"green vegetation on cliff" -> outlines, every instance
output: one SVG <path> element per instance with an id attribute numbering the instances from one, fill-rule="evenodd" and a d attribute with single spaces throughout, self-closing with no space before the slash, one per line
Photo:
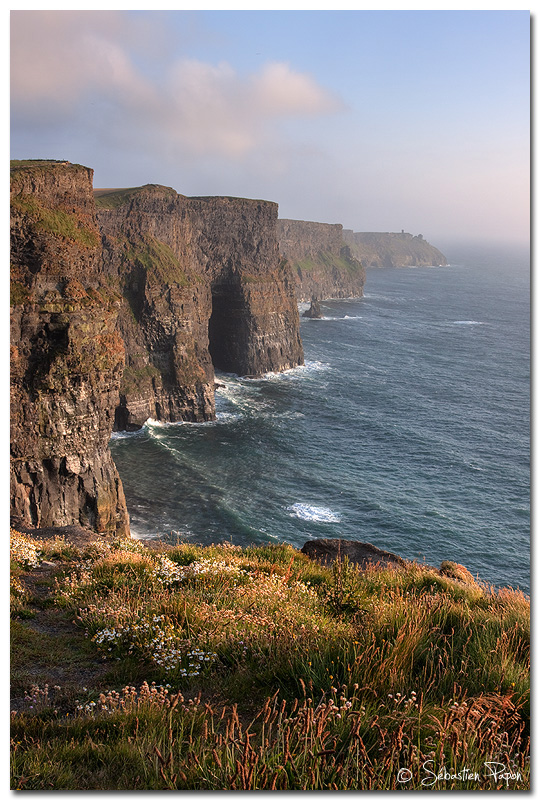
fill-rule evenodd
<path id="1" fill-rule="evenodd" d="M 193 272 L 184 268 L 170 247 L 163 242 L 149 235 L 144 235 L 135 239 L 125 240 L 124 256 L 127 261 L 142 266 L 145 270 L 149 282 L 165 287 L 172 284 L 184 287 L 203 282 L 202 277 Z"/>
<path id="2" fill-rule="evenodd" d="M 136 196 L 142 193 L 153 193 L 168 196 L 174 198 L 178 196 L 174 189 L 156 184 L 147 184 L 142 186 L 119 189 L 98 189 L 94 190 L 94 196 L 97 209 L 114 209 L 123 206 Z"/>
<path id="3" fill-rule="evenodd" d="M 100 238 L 96 229 L 89 226 L 88 222 L 76 213 L 58 207 L 54 208 L 45 205 L 34 195 L 22 193 L 11 198 L 12 211 L 26 216 L 36 232 L 48 234 L 70 241 L 89 248 L 97 247 L 100 242 Z"/>
<path id="4" fill-rule="evenodd" d="M 316 258 L 305 258 L 294 263 L 294 268 L 304 271 L 313 272 L 317 271 L 330 272 L 334 269 L 352 275 L 356 275 L 362 273 L 363 269 L 362 265 L 358 261 L 343 253 L 339 255 L 329 252 L 319 252 Z"/>
<path id="5" fill-rule="evenodd" d="M 61 539 L 41 541 L 12 532 L 12 769 L 12 789 L 336 790 L 529 788 L 529 600 L 519 592 L 462 581 L 418 565 L 360 572 L 345 562 L 332 568 L 321 567 L 288 545 L 253 546 L 247 549 L 225 544 L 207 547 L 185 544 L 147 548 L 134 540 L 88 542 L 77 547 Z M 437 774 L 442 768 L 450 777 L 427 784 L 426 764 Z M 495 761 L 509 778 L 491 776 L 484 763 Z"/>
<path id="6" fill-rule="evenodd" d="M 10 162 L 10 169 L 12 173 L 21 170 L 28 171 L 47 170 L 60 166 L 80 167 L 81 165 L 71 163 L 67 161 L 52 159 L 12 159 Z"/>

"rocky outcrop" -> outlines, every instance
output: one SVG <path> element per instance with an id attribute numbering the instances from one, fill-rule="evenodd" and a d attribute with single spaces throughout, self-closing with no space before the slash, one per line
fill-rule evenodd
<path id="1" fill-rule="evenodd" d="M 346 229 L 343 232 L 343 238 L 350 248 L 352 255 L 366 267 L 391 267 L 430 266 L 448 265 L 447 259 L 439 250 L 427 242 L 421 234 L 414 236 L 407 232 L 395 233 L 391 232 L 387 233 L 354 232 Z"/>
<path id="2" fill-rule="evenodd" d="M 319 539 L 306 542 L 300 551 L 310 558 L 324 565 L 330 565 L 336 561 L 342 561 L 347 556 L 349 563 L 357 565 L 363 569 L 369 566 L 377 565 L 385 567 L 396 567 L 405 566 L 407 562 L 400 557 L 390 552 L 382 550 L 371 544 L 358 541 L 353 541 L 342 539 Z"/>
<path id="3" fill-rule="evenodd" d="M 31 527 L 77 525 L 122 536 L 129 532 L 129 522 L 121 483 L 108 449 L 124 359 L 124 346 L 116 327 L 121 298 L 100 276 L 101 246 L 92 192 L 92 170 L 61 162 L 12 162 L 11 181 L 11 512 L 13 519 Z"/>
<path id="4" fill-rule="evenodd" d="M 322 313 L 320 304 L 314 297 L 311 301 L 310 307 L 303 312 L 302 316 L 307 318 L 318 319 L 322 319 Z"/>
<path id="5" fill-rule="evenodd" d="M 126 348 L 126 364 L 115 422 L 116 429 L 138 428 L 149 417 L 167 421 L 187 420 L 200 421 L 214 418 L 214 369 L 254 376 L 303 364 L 303 351 L 299 333 L 299 319 L 290 269 L 279 257 L 276 232 L 277 206 L 269 202 L 227 197 L 187 198 L 166 187 L 151 185 L 129 190 L 97 190 L 98 219 L 103 241 L 103 272 L 118 286 L 126 301 L 118 322 Z"/>
<path id="6" fill-rule="evenodd" d="M 280 219 L 278 223 L 279 251 L 290 263 L 295 280 L 297 300 L 303 301 L 350 297 L 362 297 L 365 280 L 365 269 L 356 258 L 343 238 L 343 225 Z"/>

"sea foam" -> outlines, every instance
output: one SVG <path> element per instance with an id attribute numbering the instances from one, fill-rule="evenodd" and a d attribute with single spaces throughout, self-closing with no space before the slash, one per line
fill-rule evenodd
<path id="1" fill-rule="evenodd" d="M 341 521 L 341 515 L 327 507 L 315 506 L 303 503 L 295 503 L 286 509 L 290 512 L 290 516 L 295 516 L 303 520 L 330 523 L 336 523 Z"/>

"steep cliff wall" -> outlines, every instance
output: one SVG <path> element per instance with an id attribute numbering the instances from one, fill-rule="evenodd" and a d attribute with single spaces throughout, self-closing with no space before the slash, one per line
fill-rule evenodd
<path id="1" fill-rule="evenodd" d="M 126 360 L 120 388 L 120 401 L 115 418 L 115 428 L 121 430 L 140 426 L 149 418 L 170 421 L 202 421 L 214 418 L 214 374 L 208 348 L 208 321 L 211 311 L 211 296 L 208 284 L 193 268 L 192 227 L 187 215 L 187 199 L 165 187 L 150 185 L 137 189 L 98 194 L 97 201 L 99 226 L 102 235 L 104 276 L 123 294 L 124 302 L 118 320 L 119 330 L 125 344 Z"/>
<path id="2" fill-rule="evenodd" d="M 165 421 L 213 419 L 214 413 L 214 368 L 245 375 L 260 375 L 270 371 L 279 371 L 304 363 L 297 308 L 290 271 L 280 262 L 276 233 L 277 205 L 268 202 L 225 197 L 187 198 L 166 187 L 152 185 L 128 190 L 97 190 L 98 220 L 102 235 L 104 272 L 120 289 L 126 301 L 118 322 L 126 347 L 126 363 L 115 423 L 117 429 L 139 426 L 150 416 Z"/>
<path id="3" fill-rule="evenodd" d="M 297 299 L 302 301 L 343 297 L 362 297 L 365 280 L 365 269 L 353 255 L 348 245 L 343 238 L 343 230 L 342 225 L 281 219 L 277 221 L 280 252 L 290 263 L 295 280 Z"/>
<path id="4" fill-rule="evenodd" d="M 100 279 L 101 246 L 92 193 L 92 171 L 84 167 L 58 162 L 12 162 L 11 179 L 11 515 L 26 525 L 53 526 L 77 524 L 120 535 L 128 534 L 129 522 L 121 483 L 108 449 L 124 359 L 123 342 L 115 329 L 121 298 Z"/>
<path id="5" fill-rule="evenodd" d="M 127 190 L 98 190 L 99 221 L 92 186 L 92 170 L 65 162 L 11 162 L 11 513 L 15 521 L 39 527 L 77 524 L 124 536 L 130 530 L 122 487 L 108 448 L 111 429 L 136 429 L 149 417 L 165 420 L 206 420 L 214 418 L 214 367 L 246 375 L 282 370 L 304 363 L 292 273 L 278 253 L 276 204 L 235 198 L 187 198 L 166 187 L 153 185 Z"/>
<path id="6" fill-rule="evenodd" d="M 354 232 L 350 230 L 343 230 L 343 236 L 345 241 L 349 246 L 354 257 L 360 261 L 366 267 L 394 267 L 447 265 L 447 259 L 439 250 L 427 242 L 421 235 L 415 236 L 409 233 L 380 233 Z"/>
<path id="7" fill-rule="evenodd" d="M 303 363 L 303 350 L 299 330 L 299 319 L 292 274 L 288 265 L 280 258 L 277 234 L 278 205 L 267 201 L 220 197 L 189 198 L 190 215 L 196 235 L 194 250 L 199 269 L 210 279 L 212 298 L 212 312 L 209 323 L 210 351 L 214 365 L 219 369 L 244 375 L 260 375 L 272 371 L 281 371 Z"/>

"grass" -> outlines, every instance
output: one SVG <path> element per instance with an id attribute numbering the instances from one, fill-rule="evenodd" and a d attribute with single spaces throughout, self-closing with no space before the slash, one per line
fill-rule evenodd
<path id="1" fill-rule="evenodd" d="M 316 272 L 320 271 L 327 272 L 335 269 L 342 273 L 344 272 L 353 276 L 364 271 L 360 262 L 350 256 L 349 248 L 342 248 L 340 255 L 329 252 L 319 252 L 315 258 L 305 258 L 299 261 L 293 263 L 293 269 L 300 270 L 306 272 Z"/>
<path id="2" fill-rule="evenodd" d="M 242 548 L 226 544 L 205 547 L 189 544 L 148 548 L 132 540 L 93 543 L 79 549 L 64 541 L 40 542 L 12 531 L 12 691 L 12 789 L 139 789 L 340 790 L 529 788 L 529 600 L 519 592 L 461 580 L 414 564 L 398 570 L 371 568 L 362 572 L 347 563 L 322 567 L 286 544 Z M 500 764 L 494 777 L 484 763 Z"/>
<path id="3" fill-rule="evenodd" d="M 138 238 L 136 242 L 130 241 L 126 243 L 125 260 L 136 263 L 143 267 L 146 271 L 149 282 L 159 286 L 174 284 L 183 287 L 190 286 L 194 283 L 200 283 L 202 279 L 194 273 L 185 270 L 171 248 L 163 242 L 149 235 L 145 235 Z"/>
<path id="4" fill-rule="evenodd" d="M 98 246 L 100 239 L 98 231 L 93 227 L 89 227 L 87 223 L 75 213 L 67 211 L 59 207 L 51 208 L 44 205 L 33 195 L 21 193 L 11 198 L 11 206 L 12 210 L 24 215 L 30 219 L 35 230 L 41 232 L 53 235 L 86 248 L 93 248 Z"/>
<path id="5" fill-rule="evenodd" d="M 133 197 L 143 192 L 154 191 L 172 198 L 178 196 L 174 189 L 154 184 L 148 184 L 143 186 L 109 190 L 95 190 L 95 201 L 97 209 L 115 209 L 127 204 Z"/>

